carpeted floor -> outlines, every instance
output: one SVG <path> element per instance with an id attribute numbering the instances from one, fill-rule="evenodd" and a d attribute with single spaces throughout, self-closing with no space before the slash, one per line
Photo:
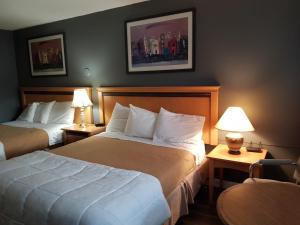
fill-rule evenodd
<path id="1" fill-rule="evenodd" d="M 209 205 L 208 200 L 208 186 L 203 186 L 195 199 L 195 204 L 189 206 L 190 214 L 181 218 L 180 219 L 176 224 L 177 225 L 223 225 L 221 221 L 219 220 L 216 209 L 215 202 L 213 205 Z M 215 195 L 217 199 L 218 196 L 221 191 L 219 190 L 215 190 Z"/>

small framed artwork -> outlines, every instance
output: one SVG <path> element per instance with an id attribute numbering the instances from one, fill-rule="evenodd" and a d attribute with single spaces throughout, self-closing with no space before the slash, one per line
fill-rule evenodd
<path id="1" fill-rule="evenodd" d="M 64 34 L 59 34 L 31 39 L 28 40 L 29 53 L 31 72 L 32 76 L 58 76 L 67 75 L 65 49 L 64 38 Z"/>
<path id="2" fill-rule="evenodd" d="M 194 70 L 194 9 L 190 9 L 179 12 L 170 13 L 158 16 L 154 16 L 137 20 L 125 22 L 126 36 L 127 73 L 144 72 L 166 71 L 183 70 Z"/>

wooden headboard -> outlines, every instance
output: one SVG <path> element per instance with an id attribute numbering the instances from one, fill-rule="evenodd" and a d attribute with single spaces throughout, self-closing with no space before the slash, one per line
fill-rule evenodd
<path id="1" fill-rule="evenodd" d="M 126 106 L 132 104 L 158 113 L 161 107 L 173 112 L 194 115 L 199 115 L 207 117 L 205 123 L 203 130 L 203 139 L 206 144 L 217 144 L 218 140 L 218 133 L 214 126 L 215 126 L 218 118 L 218 98 L 219 86 L 186 86 L 182 87 L 103 87 L 97 88 L 99 103 L 100 120 L 106 124 L 109 122 L 114 106 L 116 102 Z"/>
<path id="2" fill-rule="evenodd" d="M 88 87 L 21 87 L 20 90 L 21 98 L 21 102 L 22 108 L 24 108 L 29 104 L 33 102 L 45 102 L 54 101 L 54 100 L 59 102 L 66 101 L 72 101 L 73 99 L 73 93 L 75 89 L 82 88 L 86 89 L 88 94 L 91 100 L 92 94 L 92 88 Z M 85 122 L 88 123 L 93 123 L 93 119 L 92 108 L 88 107 L 85 112 Z M 80 121 L 80 114 L 79 109 L 75 109 L 74 123 L 79 123 Z"/>

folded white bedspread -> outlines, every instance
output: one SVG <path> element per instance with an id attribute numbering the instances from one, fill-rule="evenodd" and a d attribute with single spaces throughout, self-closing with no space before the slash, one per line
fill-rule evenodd
<path id="1" fill-rule="evenodd" d="M 6 156 L 3 143 L 0 141 L 0 161 L 3 160 L 7 159 L 6 158 Z"/>
<path id="2" fill-rule="evenodd" d="M 156 178 L 150 175 L 135 171 L 124 170 L 78 160 L 56 155 L 42 151 L 38 151 L 33 153 L 28 154 L 5 161 L 0 162 L 0 224 L 3 225 L 161 225 L 169 218 L 170 214 L 169 207 L 164 197 L 160 183 Z"/>

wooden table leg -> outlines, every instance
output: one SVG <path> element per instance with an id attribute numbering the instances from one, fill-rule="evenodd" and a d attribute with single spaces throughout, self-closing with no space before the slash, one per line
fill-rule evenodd
<path id="1" fill-rule="evenodd" d="M 223 188 L 223 168 L 220 168 L 220 175 L 219 179 L 220 183 L 219 184 L 220 188 Z"/>
<path id="2" fill-rule="evenodd" d="M 209 203 L 211 204 L 213 203 L 214 187 L 214 161 L 211 159 L 209 159 Z"/>

